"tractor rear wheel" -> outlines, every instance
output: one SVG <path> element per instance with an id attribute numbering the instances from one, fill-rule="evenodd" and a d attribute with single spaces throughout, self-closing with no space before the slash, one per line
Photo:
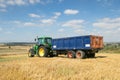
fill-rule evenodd
<path id="1" fill-rule="evenodd" d="M 70 58 L 75 58 L 75 52 L 73 51 L 68 51 L 67 53 L 67 57 Z"/>
<path id="2" fill-rule="evenodd" d="M 76 53 L 76 58 L 79 58 L 84 59 L 85 57 L 85 52 L 84 52 L 80 50 L 79 49 Z"/>
<path id="3" fill-rule="evenodd" d="M 39 46 L 38 55 L 40 57 L 48 57 L 48 49 L 43 46 L 41 46 L 40 48 Z"/>

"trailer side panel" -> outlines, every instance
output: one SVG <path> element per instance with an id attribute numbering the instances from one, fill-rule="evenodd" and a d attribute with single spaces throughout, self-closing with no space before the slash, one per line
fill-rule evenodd
<path id="1" fill-rule="evenodd" d="M 93 46 L 90 45 L 94 43 L 90 41 L 92 40 L 91 35 L 87 35 L 89 36 L 83 36 L 71 37 L 65 38 L 53 39 L 52 42 L 52 46 L 53 50 L 70 50 L 83 49 L 92 49 Z"/>

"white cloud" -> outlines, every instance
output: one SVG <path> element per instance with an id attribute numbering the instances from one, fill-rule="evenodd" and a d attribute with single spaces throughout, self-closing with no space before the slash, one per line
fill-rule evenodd
<path id="1" fill-rule="evenodd" d="M 54 16 L 50 17 L 52 18 L 44 19 L 40 20 L 40 21 L 43 25 L 47 25 L 45 24 L 49 25 L 47 24 L 51 25 L 57 21 L 55 20 L 59 18 L 58 17 L 62 14 L 60 12 L 56 12 L 55 11 Z"/>
<path id="2" fill-rule="evenodd" d="M 24 0 L 15 0 L 15 3 L 18 5 L 25 5 L 26 4 Z"/>
<path id="3" fill-rule="evenodd" d="M 74 31 L 77 33 L 82 33 L 86 31 L 82 29 L 78 29 Z"/>
<path id="4" fill-rule="evenodd" d="M 60 12 L 56 12 L 53 14 L 55 14 L 52 18 L 56 19 L 62 14 Z"/>
<path id="5" fill-rule="evenodd" d="M 42 22 L 40 23 L 47 24 L 52 24 L 56 21 L 53 19 L 44 19 L 40 21 Z"/>
<path id="6" fill-rule="evenodd" d="M 13 5 L 25 5 L 27 3 L 23 0 L 9 0 L 3 3 L 6 3 L 4 4 Z"/>
<path id="7" fill-rule="evenodd" d="M 36 24 L 31 22 L 26 22 L 25 21 L 24 26 L 36 26 Z"/>
<path id="8" fill-rule="evenodd" d="M 3 2 L 5 0 L 0 0 L 0 2 Z"/>
<path id="9" fill-rule="evenodd" d="M 97 21 L 98 22 L 93 23 L 93 26 L 105 29 L 111 29 L 120 27 L 120 18 L 113 18 L 115 19 L 108 18 L 104 18 Z"/>
<path id="10" fill-rule="evenodd" d="M 17 5 L 20 6 L 24 5 L 33 4 L 39 3 L 42 4 L 49 3 L 49 0 L 0 0 L 0 6 L 1 8 L 5 8 L 9 6 Z"/>
<path id="11" fill-rule="evenodd" d="M 29 15 L 29 16 L 35 18 L 39 18 L 41 16 L 33 13 L 30 14 Z"/>
<path id="12" fill-rule="evenodd" d="M 118 38 L 120 37 L 119 33 L 120 35 L 120 29 L 119 31 L 120 25 L 120 18 L 119 17 L 117 18 L 104 18 L 97 21 L 93 23 L 93 25 L 96 29 L 96 31 L 92 31 L 92 34 L 98 35 L 102 35 L 105 42 L 109 42 L 120 41 Z"/>
<path id="13" fill-rule="evenodd" d="M 24 23 L 24 26 L 46 26 L 54 24 L 58 18 L 61 14 L 60 12 L 54 12 L 54 16 L 51 17 L 46 19 L 42 19 L 39 21 L 34 22 L 32 23 L 33 22 L 28 22 Z M 32 13 L 27 15 L 31 16 L 30 17 L 36 18 L 45 17 L 43 16 L 37 15 L 37 14 Z"/>
<path id="14" fill-rule="evenodd" d="M 6 34 L 12 34 L 14 32 L 8 31 L 6 32 L 4 33 Z"/>
<path id="15" fill-rule="evenodd" d="M 118 31 L 120 31 L 120 28 L 118 28 Z"/>
<path id="16" fill-rule="evenodd" d="M 34 3 L 38 3 L 42 0 L 29 0 L 29 3 L 34 4 Z"/>
<path id="17" fill-rule="evenodd" d="M 72 20 L 65 22 L 62 26 L 72 27 L 75 28 L 79 28 L 83 26 L 84 20 Z"/>
<path id="18" fill-rule="evenodd" d="M 7 10 L 5 9 L 0 9 L 0 12 L 7 12 Z"/>
<path id="19" fill-rule="evenodd" d="M 5 4 L 10 5 L 15 5 L 15 2 L 12 0 L 8 0 L 10 1 L 6 1 Z"/>
<path id="20" fill-rule="evenodd" d="M 62 28 L 57 31 L 59 32 L 63 32 L 65 30 Z"/>
<path id="21" fill-rule="evenodd" d="M 69 14 L 73 14 L 74 15 L 79 13 L 79 11 L 77 10 L 70 9 L 66 9 L 64 12 L 64 14 L 71 15 Z"/>
<path id="22" fill-rule="evenodd" d="M 74 33 L 77 35 L 88 35 L 90 33 L 84 29 L 77 29 L 73 31 L 75 32 Z"/>
<path id="23" fill-rule="evenodd" d="M 39 22 L 32 22 L 34 21 L 30 22 L 26 22 L 15 20 L 16 21 L 11 21 L 7 23 L 14 25 L 12 26 L 17 27 L 40 27 L 42 24 Z"/>
<path id="24" fill-rule="evenodd" d="M 6 8 L 6 5 L 2 3 L 0 3 L 0 7 L 2 8 Z"/>
<path id="25" fill-rule="evenodd" d="M 9 1 L 4 1 L 4 4 L 13 5 L 19 5 L 32 4 L 38 3 L 42 0 L 7 0 Z"/>
<path id="26" fill-rule="evenodd" d="M 17 21 L 11 21 L 16 24 L 21 24 L 21 22 L 16 20 Z"/>

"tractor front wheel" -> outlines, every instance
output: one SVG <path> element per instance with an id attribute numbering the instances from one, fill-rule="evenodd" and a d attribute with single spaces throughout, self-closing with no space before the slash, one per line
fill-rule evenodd
<path id="1" fill-rule="evenodd" d="M 29 58 L 30 57 L 34 57 L 35 54 L 34 49 L 30 49 L 28 53 Z"/>

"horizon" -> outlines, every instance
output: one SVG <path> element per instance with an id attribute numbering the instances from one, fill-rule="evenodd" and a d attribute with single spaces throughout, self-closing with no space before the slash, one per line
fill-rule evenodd
<path id="1" fill-rule="evenodd" d="M 53 38 L 73 37 L 74 36 L 94 35 L 103 36 L 104 43 L 105 42 L 120 42 L 120 4 L 119 6 L 120 0 L 74 0 L 76 1 L 70 0 L 18 0 L 0 0 L 0 38 L 0 43 L 3 42 L 34 42 L 34 38 L 36 38 L 36 36 L 42 37 L 43 36 L 49 36 Z"/>

